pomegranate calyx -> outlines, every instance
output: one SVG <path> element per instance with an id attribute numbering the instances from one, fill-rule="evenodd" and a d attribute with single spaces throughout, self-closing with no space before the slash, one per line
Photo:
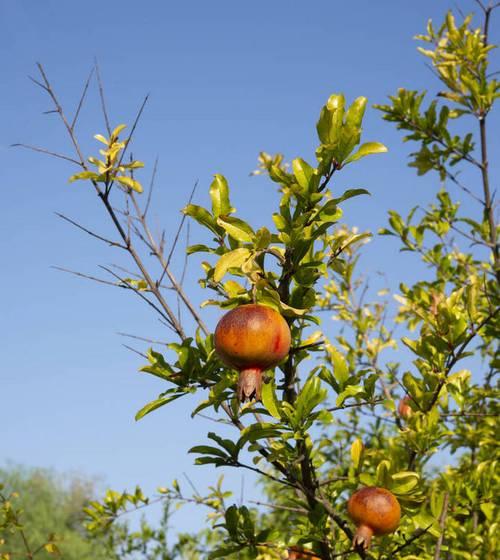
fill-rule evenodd
<path id="1" fill-rule="evenodd" d="M 365 551 L 369 549 L 371 544 L 371 540 L 374 534 L 372 529 L 369 526 L 361 524 L 363 525 L 358 526 L 355 534 L 353 540 L 353 548 L 356 550 L 360 550 Z"/>
<path id="2" fill-rule="evenodd" d="M 248 368 L 240 371 L 238 382 L 237 393 L 239 401 L 242 402 L 254 400 L 259 401 L 261 400 L 262 379 L 262 370 L 255 368 Z"/>

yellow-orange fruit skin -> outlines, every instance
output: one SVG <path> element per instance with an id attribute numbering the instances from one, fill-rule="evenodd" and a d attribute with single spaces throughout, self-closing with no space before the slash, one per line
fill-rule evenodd
<path id="1" fill-rule="evenodd" d="M 394 532 L 399 525 L 401 515 L 401 511 L 399 503 L 395 496 L 387 489 L 375 487 L 366 487 L 361 489 L 352 495 L 348 503 L 348 511 L 349 515 L 356 525 L 357 529 L 353 542 L 354 548 L 361 548 L 365 549 L 369 548 L 372 535 L 382 535 Z"/>
<path id="2" fill-rule="evenodd" d="M 275 366 L 288 354 L 291 342 L 290 330 L 284 318 L 275 310 L 267 306 L 256 304 L 248 304 L 235 308 L 224 315 L 219 322 L 214 333 L 215 350 L 222 361 L 227 365 L 236 369 L 241 372 L 238 392 L 241 400 L 253 397 L 260 399 L 261 372 Z"/>
<path id="3" fill-rule="evenodd" d="M 214 340 L 217 353 L 223 362 L 230 366 L 240 370 L 244 368 L 254 368 L 264 370 L 274 366 L 288 354 L 290 347 L 291 339 L 289 327 L 284 318 L 276 311 L 269 307 L 257 304 L 247 304 L 234 309 L 225 314 L 219 322 L 215 331 Z"/>
<path id="4" fill-rule="evenodd" d="M 398 413 L 401 419 L 407 420 L 413 413 L 413 411 L 410 405 L 411 399 L 409 396 L 405 396 L 404 398 L 400 400 L 398 407 Z"/>

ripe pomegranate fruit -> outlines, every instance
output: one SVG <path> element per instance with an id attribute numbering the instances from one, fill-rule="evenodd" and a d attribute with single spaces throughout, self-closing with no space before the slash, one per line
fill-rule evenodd
<path id="1" fill-rule="evenodd" d="M 405 420 L 407 420 L 413 413 L 413 411 L 410 405 L 411 401 L 411 396 L 410 398 L 408 395 L 399 401 L 398 410 L 399 417 Z"/>
<path id="2" fill-rule="evenodd" d="M 290 330 L 285 320 L 278 312 L 271 308 L 260 304 L 247 304 L 236 308 L 225 314 L 218 323 L 214 334 L 215 349 L 221 360 L 227 365 L 240 371 L 237 391 L 238 399 L 242 402 L 253 399 L 261 400 L 262 372 L 277 365 L 289 352 L 291 340 Z"/>
<path id="3" fill-rule="evenodd" d="M 353 540 L 353 548 L 365 550 L 370 547 L 371 539 L 373 535 L 381 535 L 390 533 L 395 531 L 399 524 L 400 520 L 401 511 L 399 503 L 395 496 L 387 489 L 375 487 L 365 487 L 354 493 L 349 500 L 348 505 L 348 511 L 349 515 L 357 527 Z"/>

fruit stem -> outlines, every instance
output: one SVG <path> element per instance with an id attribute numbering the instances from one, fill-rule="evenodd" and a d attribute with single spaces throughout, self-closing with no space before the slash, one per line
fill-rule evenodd
<path id="1" fill-rule="evenodd" d="M 240 371 L 237 390 L 238 398 L 240 402 L 250 401 L 254 399 L 260 402 L 261 398 L 262 378 L 262 370 L 257 368 L 247 368 Z"/>
<path id="2" fill-rule="evenodd" d="M 357 550 L 366 550 L 370 548 L 371 541 L 373 534 L 373 530 L 369 526 L 365 525 L 360 525 L 357 529 L 354 536 L 353 541 L 353 548 Z"/>

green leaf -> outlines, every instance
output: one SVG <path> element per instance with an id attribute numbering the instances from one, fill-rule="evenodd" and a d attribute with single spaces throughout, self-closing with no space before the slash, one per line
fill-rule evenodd
<path id="1" fill-rule="evenodd" d="M 337 350 L 332 346 L 328 345 L 327 348 L 333 367 L 333 373 L 335 378 L 338 382 L 341 389 L 343 388 L 349 376 L 348 366 L 346 361 L 343 355 Z"/>
<path id="2" fill-rule="evenodd" d="M 386 488 L 390 485 L 391 481 L 391 476 L 390 472 L 391 468 L 391 462 L 388 460 L 382 460 L 378 465 L 376 471 L 376 476 L 377 484 L 382 487 Z"/>
<path id="3" fill-rule="evenodd" d="M 255 247 L 257 250 L 262 249 L 266 249 L 271 242 L 272 238 L 270 231 L 266 227 L 262 227 L 256 232 L 255 239 Z"/>
<path id="4" fill-rule="evenodd" d="M 234 239 L 241 242 L 252 242 L 255 236 L 253 229 L 244 221 L 240 219 L 233 217 L 226 216 L 222 217 L 217 217 L 217 224 L 220 226 Z"/>
<path id="5" fill-rule="evenodd" d="M 164 357 L 160 352 L 156 352 L 152 349 L 148 349 L 147 356 L 150 364 L 142 367 L 139 371 L 149 373 L 154 375 L 162 379 L 170 381 L 170 378 L 174 371 L 170 365 L 165 361 Z"/>
<path id="6" fill-rule="evenodd" d="M 336 406 L 341 406 L 348 397 L 352 397 L 364 392 L 364 390 L 361 386 L 357 385 L 349 385 L 343 392 L 339 394 L 336 400 Z"/>
<path id="7" fill-rule="evenodd" d="M 334 144 L 339 138 L 343 122 L 345 99 L 342 94 L 334 94 L 329 97 L 327 104 L 322 108 L 317 126 L 318 137 L 323 144 Z"/>
<path id="8" fill-rule="evenodd" d="M 49 542 L 51 543 L 47 543 L 44 545 L 44 549 L 50 554 L 60 555 L 61 553 L 59 549 L 55 543 Z"/>
<path id="9" fill-rule="evenodd" d="M 419 480 L 419 476 L 417 473 L 408 471 L 401 471 L 403 472 L 396 473 L 392 475 L 391 491 L 396 494 L 404 495 L 408 494 L 418 486 Z"/>
<path id="10" fill-rule="evenodd" d="M 356 99 L 351 105 L 346 114 L 345 119 L 346 125 L 356 128 L 360 128 L 361 126 L 366 107 L 367 102 L 366 98 L 361 96 Z"/>
<path id="11" fill-rule="evenodd" d="M 217 225 L 212 215 L 204 208 L 200 206 L 192 204 L 188 204 L 183 210 L 183 213 L 191 217 L 197 221 L 201 225 L 205 227 L 210 230 L 218 236 L 224 231 L 219 227 Z"/>
<path id="12" fill-rule="evenodd" d="M 340 197 L 332 199 L 330 202 L 332 202 L 335 204 L 339 204 L 339 203 L 354 197 L 362 195 L 370 195 L 370 192 L 365 189 L 361 188 L 357 188 L 359 189 L 349 189 L 344 192 Z"/>
<path id="13" fill-rule="evenodd" d="M 91 179 L 96 180 L 99 176 L 97 173 L 89 171 L 85 171 L 72 175 L 69 179 L 70 183 L 74 182 L 78 180 L 84 180 Z"/>
<path id="14" fill-rule="evenodd" d="M 202 445 L 198 445 L 200 446 L 195 446 L 189 449 L 188 453 L 196 453 L 206 455 L 210 455 L 225 459 L 229 458 L 228 457 L 227 453 L 218 448 L 212 446 Z"/>
<path id="15" fill-rule="evenodd" d="M 251 254 L 250 250 L 246 248 L 239 248 L 222 255 L 215 266 L 214 277 L 215 282 L 219 282 L 230 268 L 239 268 L 250 258 Z"/>
<path id="16" fill-rule="evenodd" d="M 220 558 L 224 558 L 242 550 L 246 545 L 229 545 L 231 546 L 226 546 L 218 548 L 210 553 L 207 560 L 212 560 Z"/>
<path id="17" fill-rule="evenodd" d="M 144 163 L 141 161 L 135 160 L 127 164 L 122 164 L 121 167 L 128 169 L 135 169 L 144 168 Z"/>
<path id="18" fill-rule="evenodd" d="M 262 387 L 262 401 L 265 407 L 270 414 L 275 418 L 279 420 L 281 419 L 279 408 L 279 402 L 277 398 L 273 381 L 269 381 L 268 383 L 264 383 Z"/>
<path id="19" fill-rule="evenodd" d="M 314 175 L 315 169 L 311 167 L 308 163 L 301 158 L 297 158 L 292 161 L 292 166 L 295 177 L 300 187 L 301 187 L 305 190 L 309 189 L 311 179 Z"/>
<path id="20" fill-rule="evenodd" d="M 351 456 L 354 467 L 358 469 L 360 465 L 362 456 L 364 450 L 364 446 L 360 438 L 356 438 L 351 446 Z"/>
<path id="21" fill-rule="evenodd" d="M 254 443 L 260 439 L 266 439 L 280 436 L 281 432 L 276 424 L 265 422 L 259 422 L 249 426 L 241 431 L 241 435 L 238 441 L 238 447 L 241 449 L 247 442 Z"/>
<path id="22" fill-rule="evenodd" d="M 101 142 L 107 146 L 109 145 L 108 141 L 104 136 L 100 134 L 93 135 L 95 139 Z"/>
<path id="23" fill-rule="evenodd" d="M 142 185 L 137 181 L 127 176 L 116 176 L 115 179 L 121 184 L 139 193 L 142 193 L 143 191 Z"/>
<path id="24" fill-rule="evenodd" d="M 321 381 L 319 377 L 315 376 L 307 380 L 297 397 L 295 404 L 295 417 L 298 424 L 302 424 L 307 420 L 313 409 L 326 399 L 327 394 L 327 390 L 321 386 Z"/>
<path id="25" fill-rule="evenodd" d="M 116 138 L 127 126 L 126 124 L 120 124 L 112 131 L 111 136 Z"/>
<path id="26" fill-rule="evenodd" d="M 324 206 L 320 208 L 317 215 L 320 221 L 331 224 L 337 221 L 342 217 L 343 213 L 342 209 L 337 206 L 335 200 L 329 200 Z"/>
<path id="27" fill-rule="evenodd" d="M 361 145 L 359 149 L 353 154 L 346 159 L 343 163 L 343 167 L 344 166 L 350 163 L 358 160 L 368 155 L 387 152 L 386 146 L 381 143 L 377 142 L 370 142 Z"/>
<path id="28" fill-rule="evenodd" d="M 186 394 L 183 390 L 179 392 L 176 388 L 168 391 L 161 396 L 157 399 L 149 403 L 142 408 L 137 412 L 135 416 L 135 420 L 138 421 L 151 412 Z"/>
<path id="29" fill-rule="evenodd" d="M 229 187 L 227 181 L 223 175 L 216 174 L 210 186 L 209 191 L 212 203 L 212 213 L 216 218 L 222 215 L 227 215 L 234 211 L 230 204 L 229 195 Z"/>
<path id="30" fill-rule="evenodd" d="M 190 245 L 190 246 L 186 248 L 186 254 L 189 255 L 199 252 L 212 252 L 213 250 L 209 247 L 205 245 L 201 244 L 197 244 L 193 245 Z"/>

